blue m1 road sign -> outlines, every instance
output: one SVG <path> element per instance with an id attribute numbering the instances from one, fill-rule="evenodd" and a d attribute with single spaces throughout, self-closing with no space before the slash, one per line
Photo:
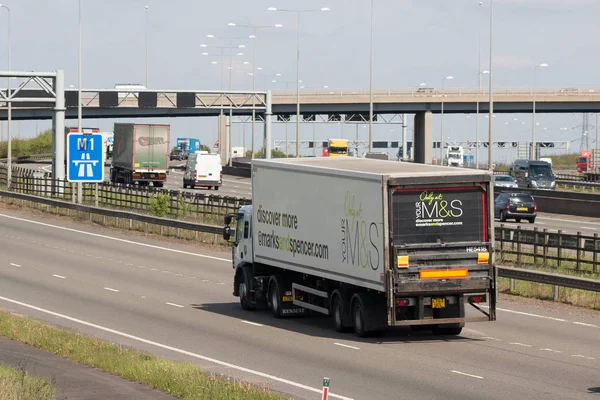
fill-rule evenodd
<path id="1" fill-rule="evenodd" d="M 103 138 L 101 134 L 92 134 L 70 133 L 67 136 L 67 180 L 70 182 L 89 182 L 87 183 L 102 182 L 104 179 L 104 153 Z"/>

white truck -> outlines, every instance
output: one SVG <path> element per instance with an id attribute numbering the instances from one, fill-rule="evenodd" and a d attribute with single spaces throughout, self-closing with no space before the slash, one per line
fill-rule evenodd
<path id="1" fill-rule="evenodd" d="M 464 150 L 462 146 L 449 145 L 447 149 L 447 165 L 455 167 L 464 167 Z"/>
<path id="2" fill-rule="evenodd" d="M 492 321 L 496 320 L 497 276 L 493 260 L 493 181 L 490 172 L 429 165 L 347 157 L 252 160 L 252 205 L 242 206 L 236 214 L 225 216 L 224 240 L 233 239 L 234 296 L 239 296 L 242 309 L 269 309 L 276 318 L 314 312 L 332 315 L 336 331 L 352 329 L 361 336 L 393 326 L 429 327 L 438 334 L 458 335 L 467 321 Z M 464 304 L 469 304 L 482 314 L 466 316 Z M 488 301 L 488 312 L 478 305 Z"/>

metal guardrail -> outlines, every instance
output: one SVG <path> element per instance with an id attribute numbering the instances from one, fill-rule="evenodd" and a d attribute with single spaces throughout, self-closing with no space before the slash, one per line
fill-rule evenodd
<path id="1" fill-rule="evenodd" d="M 52 158 L 52 154 L 38 154 L 36 155 L 28 155 L 16 157 L 11 157 L 11 161 L 15 163 L 23 162 L 29 160 L 35 161 L 37 160 L 50 159 Z M 6 163 L 8 160 L 8 158 L 1 158 L 0 162 Z"/>
<path id="2" fill-rule="evenodd" d="M 135 213 L 82 205 L 72 203 L 64 201 L 0 190 L 0 200 L 4 197 L 26 201 L 29 201 L 54 207 L 63 208 L 93 214 L 124 219 L 166 227 L 183 229 L 191 231 L 219 235 L 222 231 L 222 227 L 205 224 L 200 224 L 178 220 L 156 217 Z M 518 280 L 523 280 L 585 290 L 600 292 L 600 281 L 590 279 L 573 277 L 555 274 L 509 267 L 497 266 L 499 276 Z"/>
<path id="3" fill-rule="evenodd" d="M 600 292 L 600 280 L 589 279 L 556 274 L 517 268 L 497 266 L 499 277 L 502 277 L 539 283 L 590 291 Z"/>
<path id="4" fill-rule="evenodd" d="M 42 197 L 0 190 L 0 199 L 4 197 L 34 202 L 52 207 L 56 207 L 109 217 L 119 218 L 172 228 L 176 228 L 205 233 L 218 234 L 222 233 L 222 227 L 205 224 L 201 224 L 179 220 L 157 217 L 125 211 L 75 204 L 70 202 Z"/>

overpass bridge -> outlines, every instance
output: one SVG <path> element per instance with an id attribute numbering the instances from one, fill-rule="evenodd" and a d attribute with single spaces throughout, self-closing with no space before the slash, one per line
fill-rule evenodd
<path id="1" fill-rule="evenodd" d="M 162 117 L 216 116 L 223 112 L 228 115 L 230 108 L 234 116 L 257 114 L 264 115 L 266 108 L 266 91 L 239 91 L 165 90 L 128 91 L 121 89 L 82 89 L 82 112 L 84 118 L 139 118 Z M 373 95 L 375 120 L 378 115 L 399 114 L 440 113 L 443 102 L 445 114 L 462 113 L 476 113 L 478 106 L 481 113 L 489 112 L 488 92 L 474 89 L 451 90 L 427 92 L 417 90 L 397 90 L 375 91 Z M 369 104 L 369 92 L 364 90 L 312 91 L 300 91 L 301 114 L 304 120 L 311 121 L 315 115 L 362 115 L 361 122 L 368 118 Z M 573 90 L 541 88 L 535 91 L 536 113 L 569 113 L 600 112 L 600 88 L 586 88 Z M 42 90 L 23 88 L 14 97 L 12 118 L 16 120 L 51 119 L 55 111 L 46 101 L 50 96 Z M 494 91 L 494 113 L 532 113 L 534 96 L 531 90 L 515 89 L 499 89 Z M 289 91 L 271 91 L 272 115 L 291 116 L 296 114 L 296 93 Z M 65 88 L 65 119 L 77 118 L 77 90 Z M 0 95 L 0 120 L 7 120 L 6 106 Z M 28 99 L 32 102 L 20 102 L 19 99 Z M 6 93 L 6 89 L 0 89 L 0 93 Z"/>
<path id="2" fill-rule="evenodd" d="M 228 91 L 182 90 L 96 89 L 82 89 L 82 118 L 130 118 L 216 116 L 222 115 L 237 116 L 256 115 L 265 121 L 264 144 L 270 148 L 270 114 L 286 118 L 295 115 L 297 98 L 295 92 L 285 91 Z M 472 89 L 451 89 L 440 91 L 433 89 L 420 88 L 413 90 L 374 91 L 374 120 L 385 114 L 415 114 L 415 161 L 426 162 L 431 159 L 432 144 L 432 114 L 441 112 L 443 104 L 444 113 L 463 113 L 488 112 L 488 92 Z M 77 118 L 78 94 L 77 89 L 64 89 L 64 74 L 60 69 L 54 73 L 14 72 L 0 72 L 0 77 L 16 77 L 21 79 L 20 84 L 8 94 L 6 89 L 0 89 L 0 120 L 6 120 L 8 101 L 12 106 L 12 120 L 55 119 L 57 133 L 64 120 Z M 524 113 L 533 111 L 534 95 L 537 113 L 600 112 L 600 88 L 554 89 L 540 88 L 535 91 L 519 89 L 498 89 L 494 91 L 494 112 L 499 113 Z M 340 116 L 345 115 L 344 121 L 361 122 L 368 120 L 369 92 L 362 90 L 315 91 L 303 90 L 300 94 L 301 113 L 303 121 L 314 121 L 316 116 L 326 114 L 330 118 L 342 120 Z M 223 117 L 219 119 L 219 132 L 224 131 Z M 62 142 L 55 136 L 55 144 Z"/>

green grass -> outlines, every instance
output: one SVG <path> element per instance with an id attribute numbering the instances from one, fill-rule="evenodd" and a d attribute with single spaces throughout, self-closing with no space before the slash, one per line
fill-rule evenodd
<path id="1" fill-rule="evenodd" d="M 282 400 L 287 398 L 274 392 L 268 388 L 255 386 L 240 380 L 232 380 L 209 374 L 193 364 L 177 362 L 151 355 L 137 350 L 122 348 L 121 346 L 77 333 L 71 332 L 27 318 L 0 311 L 0 334 L 8 338 L 19 341 L 52 353 L 124 378 L 131 381 L 140 383 L 183 399 L 238 400 Z"/>
<path id="2" fill-rule="evenodd" d="M 32 375 L 22 368 L 14 368 L 0 364 L 0 398 L 4 400 L 53 400 L 55 395 L 55 391 L 54 387 L 50 381 L 46 379 Z"/>
<path id="3" fill-rule="evenodd" d="M 512 266 L 526 269 L 563 275 L 593 279 L 600 279 L 600 272 L 594 273 L 590 264 L 582 264 L 582 269 L 576 271 L 574 262 L 562 262 L 559 268 L 555 260 L 547 260 L 546 263 L 542 263 L 542 258 L 538 255 L 538 263 L 534 265 L 533 254 L 521 254 L 521 264 L 516 263 L 516 255 L 505 255 L 502 257 L 498 252 L 497 265 Z M 554 300 L 554 286 L 546 284 L 524 281 L 515 280 L 514 290 L 510 291 L 510 279 L 506 278 L 499 278 L 498 286 L 500 291 L 506 293 L 531 298 L 535 298 L 545 300 Z M 569 288 L 564 287 L 560 287 L 558 300 L 563 303 L 594 309 L 600 310 L 600 293 Z"/>

